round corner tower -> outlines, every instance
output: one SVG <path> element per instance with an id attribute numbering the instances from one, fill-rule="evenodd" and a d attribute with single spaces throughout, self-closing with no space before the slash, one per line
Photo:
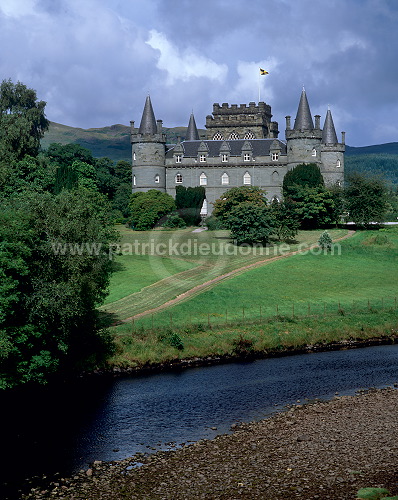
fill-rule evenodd
<path id="1" fill-rule="evenodd" d="M 327 113 L 323 130 L 320 127 L 320 115 L 315 115 L 315 127 L 313 122 L 305 90 L 303 89 L 293 129 L 291 128 L 290 119 L 290 115 L 286 117 L 287 166 L 288 171 L 300 164 L 315 163 L 320 169 L 326 186 L 343 185 L 344 179 L 344 153 L 345 149 L 344 138 L 344 132 L 342 135 L 342 142 L 338 143 L 330 109 Z"/>
<path id="2" fill-rule="evenodd" d="M 156 122 L 150 98 L 151 97 L 147 96 L 139 129 L 135 129 L 133 120 L 131 123 L 132 165 L 132 192 L 145 191 L 154 189 L 166 192 L 166 169 L 165 164 L 166 142 L 166 136 L 162 132 L 162 120 L 157 120 Z"/>

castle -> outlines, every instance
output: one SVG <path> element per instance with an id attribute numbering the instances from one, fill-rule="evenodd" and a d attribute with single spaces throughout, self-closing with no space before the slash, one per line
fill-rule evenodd
<path id="1" fill-rule="evenodd" d="M 271 107 L 264 102 L 237 105 L 213 104 L 213 114 L 206 117 L 206 140 L 200 140 L 193 113 L 191 114 L 185 140 L 173 145 L 166 145 L 166 137 L 162 130 L 162 120 L 156 120 L 149 95 L 146 100 L 140 125 L 138 130 L 131 121 L 132 165 L 132 184 L 133 192 L 155 189 L 174 195 L 176 186 L 181 185 L 187 187 L 204 186 L 206 190 L 206 199 L 202 209 L 203 216 L 211 213 L 213 203 L 227 190 L 233 187 L 247 185 L 258 186 L 265 190 L 268 200 L 281 199 L 283 178 L 287 171 L 301 163 L 314 163 L 319 166 L 326 185 L 342 185 L 344 177 L 345 132 L 339 144 L 330 110 L 326 114 L 323 129 L 320 128 L 320 116 L 316 115 L 313 122 L 305 90 L 303 88 L 293 128 L 291 128 L 291 116 L 286 116 L 285 141 L 278 139 L 278 123 L 272 120 Z"/>

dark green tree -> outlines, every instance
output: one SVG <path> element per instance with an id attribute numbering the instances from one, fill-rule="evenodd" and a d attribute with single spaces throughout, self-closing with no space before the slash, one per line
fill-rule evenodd
<path id="1" fill-rule="evenodd" d="M 226 224 L 231 233 L 231 237 L 235 240 L 238 245 L 247 244 L 252 245 L 257 243 L 264 244 L 268 242 L 270 237 L 274 232 L 273 219 L 270 212 L 265 204 L 261 205 L 254 202 L 245 202 L 237 205 L 230 210 Z"/>
<path id="2" fill-rule="evenodd" d="M 345 190 L 345 195 L 346 207 L 349 213 L 349 219 L 353 221 L 359 226 L 367 227 L 372 222 L 383 222 L 389 207 L 388 204 L 387 189 L 384 181 L 375 177 L 369 177 L 358 174 L 352 174 L 348 179 L 348 184 Z"/>
<path id="3" fill-rule="evenodd" d="M 283 180 L 283 192 L 285 197 L 290 196 L 291 192 L 291 188 L 295 189 L 295 186 L 300 186 L 314 188 L 324 186 L 324 182 L 323 177 L 318 166 L 314 162 L 309 164 L 302 164 L 298 165 L 286 173 Z"/>
<path id="4" fill-rule="evenodd" d="M 130 213 L 130 222 L 134 230 L 147 230 L 151 229 L 166 215 L 172 212 L 176 209 L 175 203 L 173 197 L 160 191 L 152 189 L 146 192 L 137 192 L 131 195 L 131 200 L 129 205 Z"/>
<path id="5" fill-rule="evenodd" d="M 295 185 L 290 188 L 290 196 L 287 200 L 293 208 L 294 212 L 300 223 L 302 229 L 314 229 L 334 224 L 336 220 L 336 211 L 333 196 L 331 192 L 322 186 L 316 187 L 311 187 Z"/>
<path id="6" fill-rule="evenodd" d="M 274 234 L 279 241 L 293 240 L 297 233 L 300 226 L 297 213 L 296 214 L 294 204 L 289 200 L 280 202 L 274 199 L 269 206 L 270 217 L 271 216 L 273 220 Z"/>
<path id="7" fill-rule="evenodd" d="M 101 352 L 109 341 L 100 332 L 96 308 L 106 296 L 112 265 L 110 244 L 117 238 L 108 216 L 107 202 L 101 194 L 85 189 L 63 191 L 58 197 L 47 193 L 26 192 L 2 202 L 0 215 L 0 344 L 2 348 L 0 358 L 0 387 L 4 388 L 28 382 L 46 382 L 52 373 L 61 371 L 65 373 L 71 370 L 89 368 L 99 362 Z"/>
<path id="8" fill-rule="evenodd" d="M 192 187 L 176 186 L 176 192 L 175 203 L 180 216 L 188 226 L 194 226 L 199 224 L 201 220 L 200 212 L 205 198 L 205 188 L 202 186 Z"/>
<path id="9" fill-rule="evenodd" d="M 227 220 L 232 209 L 242 203 L 250 202 L 260 206 L 265 206 L 267 202 L 265 195 L 265 191 L 260 188 L 252 186 L 241 186 L 232 188 L 225 192 L 220 198 L 215 201 L 212 215 L 222 221 Z"/>
<path id="10" fill-rule="evenodd" d="M 46 102 L 37 100 L 36 92 L 32 89 L 30 89 L 20 82 L 14 83 L 10 80 L 3 80 L 0 86 L 0 164 L 6 164 L 15 160 L 21 160 L 27 155 L 34 157 L 38 154 L 40 147 L 40 141 L 49 125 L 44 113 Z"/>

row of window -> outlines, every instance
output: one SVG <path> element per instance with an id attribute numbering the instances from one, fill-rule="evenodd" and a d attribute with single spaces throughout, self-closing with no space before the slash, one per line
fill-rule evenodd
<path id="1" fill-rule="evenodd" d="M 204 164 L 207 160 L 207 155 L 205 154 L 200 154 L 199 157 L 199 162 Z M 221 157 L 221 161 L 224 162 L 228 162 L 229 160 L 229 155 L 224 153 L 220 155 Z M 250 153 L 245 153 L 243 156 L 243 161 L 251 161 L 252 158 Z M 274 153 L 271 153 L 271 157 L 272 161 L 277 161 L 280 155 L 276 152 L 272 152 Z M 183 155 L 175 155 L 175 162 L 178 163 L 182 163 L 182 159 Z"/>
<path id="2" fill-rule="evenodd" d="M 245 140 L 249 140 L 256 139 L 256 138 L 255 134 L 251 131 L 249 131 L 244 134 L 243 139 Z M 241 139 L 241 138 L 238 133 L 234 132 L 233 132 L 229 135 L 227 140 L 237 140 Z M 219 132 L 216 132 L 213 137 L 213 140 L 225 140 L 224 136 Z"/>
<path id="3" fill-rule="evenodd" d="M 225 172 L 224 172 L 221 177 L 221 184 L 224 185 L 229 185 L 230 180 L 229 175 Z M 243 176 L 243 185 L 251 185 L 251 176 L 248 171 Z M 199 180 L 200 187 L 201 186 L 206 186 L 207 184 L 207 176 L 204 172 L 200 175 Z M 178 173 L 177 173 L 175 177 L 175 184 L 179 184 L 183 183 L 183 178 L 182 174 Z"/>

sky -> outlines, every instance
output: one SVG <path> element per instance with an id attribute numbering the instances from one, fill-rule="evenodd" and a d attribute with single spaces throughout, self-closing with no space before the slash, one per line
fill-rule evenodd
<path id="1" fill-rule="evenodd" d="M 285 115 L 291 115 L 294 121 L 303 85 L 306 91 L 312 115 L 321 114 L 321 127 L 329 106 L 339 139 L 342 130 L 346 132 L 346 143 L 351 146 L 363 146 L 398 141 L 398 0 L 0 0 L 0 80 L 20 81 L 37 92 L 38 99 L 46 101 L 46 115 L 49 120 L 74 127 L 95 128 L 119 123 L 127 125 L 133 120 L 139 125 L 146 96 L 150 95 L 156 118 L 162 120 L 165 127 L 187 126 L 192 111 L 199 128 L 204 128 L 206 116 L 211 114 L 213 103 L 237 104 L 264 101 L 271 106 L 274 120 L 279 123 L 279 138 L 284 139 Z M 269 71 L 268 75 L 259 77 L 259 67 Z"/>

